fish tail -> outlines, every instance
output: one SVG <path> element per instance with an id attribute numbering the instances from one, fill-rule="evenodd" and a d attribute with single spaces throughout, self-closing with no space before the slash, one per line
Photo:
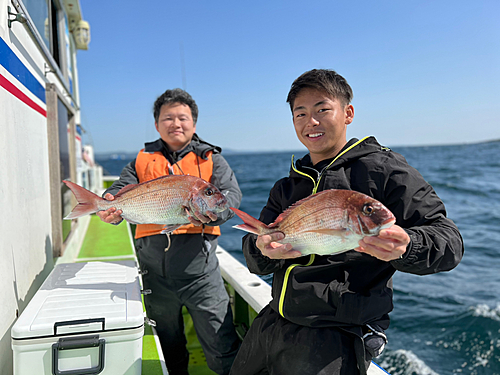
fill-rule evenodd
<path id="1" fill-rule="evenodd" d="M 78 202 L 78 205 L 63 219 L 72 219 L 94 213 L 98 211 L 97 202 L 102 199 L 102 198 L 88 190 L 76 184 L 69 181 L 63 180 L 64 183 L 70 188 Z"/>
<path id="2" fill-rule="evenodd" d="M 234 228 L 242 230 L 251 233 L 258 234 L 262 234 L 268 227 L 267 225 L 258 220 L 244 212 L 235 208 L 231 207 L 229 208 L 237 214 L 244 222 L 244 224 L 235 225 Z"/>

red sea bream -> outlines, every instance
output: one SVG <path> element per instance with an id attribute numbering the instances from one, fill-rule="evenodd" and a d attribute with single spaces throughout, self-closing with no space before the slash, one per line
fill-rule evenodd
<path id="1" fill-rule="evenodd" d="M 228 204 L 226 198 L 215 186 L 198 177 L 186 175 L 169 175 L 138 184 L 127 185 L 116 194 L 114 200 L 110 201 L 104 199 L 78 185 L 68 181 L 63 181 L 73 192 L 79 204 L 73 210 L 65 219 L 72 219 L 114 207 L 123 211 L 121 216 L 130 223 L 139 224 L 160 224 L 165 225 L 164 232 L 169 232 L 184 224 L 189 224 L 187 211 L 191 214 L 202 214 L 215 220 L 218 213 L 228 209 Z"/>
<path id="2" fill-rule="evenodd" d="M 233 227 L 252 233 L 260 235 L 278 231 L 285 234 L 285 238 L 278 243 L 291 243 L 294 250 L 298 250 L 304 255 L 312 254 L 327 255 L 340 253 L 358 247 L 358 242 L 366 236 L 377 236 L 380 230 L 392 226 L 395 221 L 394 215 L 380 202 L 364 194 L 355 191 L 330 189 L 320 192 L 297 202 L 281 214 L 272 224 L 268 225 L 235 208 L 231 208 L 245 223 Z"/>

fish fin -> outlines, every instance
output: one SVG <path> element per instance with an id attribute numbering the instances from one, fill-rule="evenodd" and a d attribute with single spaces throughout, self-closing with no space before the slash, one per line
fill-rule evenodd
<path id="1" fill-rule="evenodd" d="M 72 182 L 65 180 L 62 181 L 70 188 L 74 195 L 78 203 L 68 215 L 64 219 L 68 220 L 80 217 L 97 212 L 98 211 L 97 202 L 104 199 L 90 191 Z"/>
<path id="2" fill-rule="evenodd" d="M 262 234 L 263 230 L 268 228 L 268 226 L 257 219 L 254 218 L 248 214 L 238 209 L 231 207 L 229 208 L 244 221 L 244 224 L 233 226 L 234 228 L 256 234 Z"/>
<path id="3" fill-rule="evenodd" d="M 234 225 L 233 228 L 239 229 L 250 233 L 257 234 L 257 235 L 260 234 L 256 229 L 256 228 L 246 224 L 241 224 L 239 225 Z"/>
<path id="4" fill-rule="evenodd" d="M 123 187 L 123 188 L 119 190 L 115 196 L 115 198 L 120 196 L 129 191 L 137 187 L 140 184 L 130 184 Z"/>
<path id="5" fill-rule="evenodd" d="M 319 192 L 306 197 L 296 202 L 289 206 L 286 210 L 281 213 L 273 223 L 268 226 L 271 228 L 276 227 L 277 225 L 287 217 L 294 208 L 312 199 L 317 199 L 318 194 L 319 195 L 326 194 L 330 191 L 328 190 L 324 190 L 324 191 Z M 330 190 L 334 190 L 335 189 L 330 189 Z"/>
<path id="6" fill-rule="evenodd" d="M 119 190 L 115 196 L 116 197 L 118 197 L 131 190 L 141 185 L 150 184 L 155 181 L 164 180 L 164 179 L 180 177 L 185 177 L 185 175 L 180 176 L 176 175 L 164 175 L 166 176 L 161 176 L 157 178 L 139 183 L 137 184 L 130 184 L 125 186 L 121 189 Z"/>
<path id="7" fill-rule="evenodd" d="M 274 222 L 269 225 L 269 228 L 273 228 L 278 226 L 285 218 L 287 215 L 287 211 L 289 210 L 287 210 L 280 214 Z"/>
<path id="8" fill-rule="evenodd" d="M 172 232 L 183 225 L 185 224 L 172 224 L 170 225 L 165 225 L 162 230 L 161 233 L 162 234 L 167 234 Z"/>

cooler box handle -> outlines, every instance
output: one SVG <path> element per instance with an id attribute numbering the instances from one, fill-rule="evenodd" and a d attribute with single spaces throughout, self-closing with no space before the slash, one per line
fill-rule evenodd
<path id="1" fill-rule="evenodd" d="M 57 343 L 52 345 L 52 375 L 83 375 L 98 374 L 102 372 L 104 368 L 105 353 L 104 349 L 105 341 L 104 339 L 99 339 L 99 335 L 95 335 L 91 336 L 84 336 L 69 338 L 60 338 Z M 96 347 L 99 346 L 99 362 L 97 366 L 85 369 L 74 369 L 72 370 L 60 371 L 58 367 L 59 353 L 60 350 L 66 350 Z"/>
<path id="2" fill-rule="evenodd" d="M 56 322 L 54 325 L 54 336 L 57 336 L 57 328 L 60 326 L 77 325 L 81 324 L 96 323 L 101 323 L 102 325 L 102 331 L 106 330 L 105 329 L 105 318 L 93 318 L 95 319 L 90 319 L 74 320 L 70 321 Z"/>

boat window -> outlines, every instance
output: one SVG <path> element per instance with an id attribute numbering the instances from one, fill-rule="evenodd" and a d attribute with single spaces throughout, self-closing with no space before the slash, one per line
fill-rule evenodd
<path id="1" fill-rule="evenodd" d="M 66 78 L 68 81 L 68 88 L 71 94 L 73 94 L 78 90 L 73 86 L 77 83 L 75 66 L 76 64 L 76 47 L 74 41 L 74 39 L 70 37 L 70 33 L 68 23 L 66 18 L 64 19 L 65 35 L 65 44 L 66 62 L 66 66 L 65 70 L 67 75 Z"/>
<path id="2" fill-rule="evenodd" d="M 22 3 L 27 12 L 39 35 L 39 44 L 42 40 L 53 59 L 58 66 L 64 73 L 65 69 L 70 69 L 69 56 L 69 30 L 67 21 L 61 0 L 47 0 L 43 1 L 37 0 L 22 0 Z M 73 79 L 65 73 L 64 77 L 69 80 Z"/>
<path id="3" fill-rule="evenodd" d="M 72 193 L 62 181 L 67 179 L 77 183 L 76 158 L 77 147 L 76 143 L 77 137 L 75 119 L 75 111 L 71 103 L 65 99 L 63 94 L 60 93 L 55 84 L 50 83 L 46 85 L 47 111 L 47 131 L 49 143 L 50 188 L 52 200 L 51 207 L 52 231 L 52 248 L 54 257 L 58 257 L 63 254 L 66 241 L 70 238 L 70 233 L 77 223 L 77 220 L 63 220 L 71 211 L 76 204 L 75 200 Z"/>
<path id="4" fill-rule="evenodd" d="M 60 12 L 58 7 L 54 1 L 51 1 L 50 26 L 50 50 L 53 57 L 59 67 L 61 67 L 60 45 L 59 41 L 60 31 L 60 26 L 61 20 L 59 16 Z"/>
<path id="5" fill-rule="evenodd" d="M 50 51 L 50 47 L 49 14 L 49 0 L 44 1 L 36 0 L 23 0 L 23 3 L 27 9 L 28 13 L 45 45 Z"/>
<path id="6" fill-rule="evenodd" d="M 67 108 L 59 98 L 57 103 L 59 138 L 60 177 L 62 182 L 62 180 L 71 180 L 70 157 L 70 132 L 69 125 L 70 115 Z M 61 214 L 63 218 L 70 213 L 73 205 L 71 192 L 64 183 L 61 182 L 62 210 Z M 71 231 L 71 220 L 62 220 L 63 230 L 63 243 L 66 239 Z"/>

